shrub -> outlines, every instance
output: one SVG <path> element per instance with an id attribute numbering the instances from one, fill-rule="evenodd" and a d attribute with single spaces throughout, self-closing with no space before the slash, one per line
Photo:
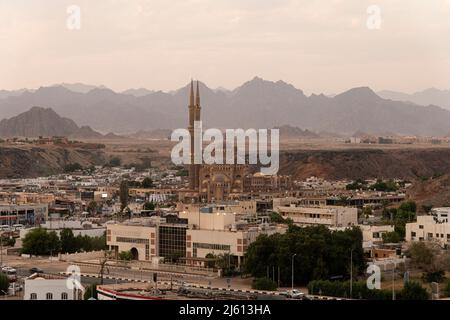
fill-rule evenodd
<path id="1" fill-rule="evenodd" d="M 133 255 L 132 255 L 131 251 L 123 251 L 121 252 L 120 252 L 118 256 L 119 260 L 131 261 L 133 259 Z"/>
<path id="2" fill-rule="evenodd" d="M 399 297 L 399 300 L 428 300 L 429 296 L 427 290 L 421 286 L 418 282 L 408 282 L 404 287 Z"/>
<path id="3" fill-rule="evenodd" d="M 268 278 L 264 277 L 265 278 L 258 278 L 254 279 L 252 286 L 252 288 L 256 290 L 275 291 L 277 288 L 277 283 L 272 280 Z"/>
<path id="4" fill-rule="evenodd" d="M 4 292 L 7 292 L 9 287 L 9 280 L 6 274 L 0 272 L 0 295 L 4 295 Z"/>

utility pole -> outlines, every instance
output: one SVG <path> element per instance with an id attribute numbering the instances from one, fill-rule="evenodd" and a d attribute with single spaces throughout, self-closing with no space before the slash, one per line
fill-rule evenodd
<path id="1" fill-rule="evenodd" d="M 273 273 L 273 282 L 275 282 L 275 266 L 273 266 L 273 271 L 272 269 Z"/>
<path id="2" fill-rule="evenodd" d="M 280 268 L 278 265 L 278 287 L 280 287 Z"/>
<path id="3" fill-rule="evenodd" d="M 350 299 L 352 299 L 352 290 L 353 274 L 353 252 L 354 248 L 352 248 L 351 250 L 351 254 L 350 271 Z"/>
<path id="4" fill-rule="evenodd" d="M 392 300 L 395 300 L 395 272 L 396 264 L 394 260 L 394 263 L 392 275 Z"/>
<path id="5" fill-rule="evenodd" d="M 294 259 L 297 254 L 293 254 L 292 257 L 292 267 L 291 271 L 292 269 L 291 280 L 291 288 L 293 291 L 294 287 Z"/>
<path id="6" fill-rule="evenodd" d="M 0 267 L 3 266 L 3 237 L 1 233 L 0 236 Z"/>

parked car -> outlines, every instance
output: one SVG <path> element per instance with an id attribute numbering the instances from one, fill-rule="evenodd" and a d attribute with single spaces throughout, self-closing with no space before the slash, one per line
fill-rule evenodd
<path id="1" fill-rule="evenodd" d="M 13 231 L 18 231 L 24 229 L 24 225 L 22 224 L 15 224 L 11 227 L 15 230 Z"/>
<path id="2" fill-rule="evenodd" d="M 17 273 L 16 269 L 13 268 L 8 266 L 3 266 L 1 270 L 2 273 L 6 274 L 10 282 L 15 282 L 17 279 Z"/>

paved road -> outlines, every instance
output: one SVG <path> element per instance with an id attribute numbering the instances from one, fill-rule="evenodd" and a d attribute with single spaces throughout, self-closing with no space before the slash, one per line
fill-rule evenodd
<path id="1" fill-rule="evenodd" d="M 216 278 L 200 276 L 185 275 L 176 273 L 164 272 L 158 272 L 158 281 L 166 281 L 183 282 L 219 288 L 229 288 L 237 290 L 251 290 L 251 279 L 245 279 L 238 277 L 232 278 L 229 284 L 227 278 Z M 60 261 L 51 261 L 47 258 L 34 258 L 30 259 L 14 256 L 7 256 L 6 265 L 11 266 L 17 269 L 20 276 L 29 276 L 29 268 L 36 267 L 41 269 L 46 273 L 58 274 L 66 272 L 72 263 Z M 147 281 L 152 282 L 154 271 L 130 269 L 109 266 L 105 271 L 105 275 L 104 282 L 110 284 L 128 282 L 120 279 L 132 279 L 136 281 Z M 100 266 L 96 265 L 82 264 L 80 266 L 81 274 L 86 275 L 99 276 Z M 82 277 L 82 284 L 89 284 L 97 282 L 100 280 L 93 277 Z M 297 288 L 304 292 L 308 292 L 303 288 Z M 114 279 L 106 279 L 107 276 Z"/>

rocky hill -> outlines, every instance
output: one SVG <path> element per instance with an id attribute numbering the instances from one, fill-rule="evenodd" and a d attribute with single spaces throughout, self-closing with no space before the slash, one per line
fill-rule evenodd
<path id="1" fill-rule="evenodd" d="M 102 150 L 78 148 L 71 148 L 59 146 L 22 146 L 18 147 L 10 146 L 0 146 L 0 178 L 19 178 L 44 176 L 63 172 L 64 168 L 67 164 L 78 163 L 85 168 L 91 165 L 102 165 L 105 161 L 105 156 Z"/>
<path id="2" fill-rule="evenodd" d="M 427 179 L 416 181 L 407 193 L 410 198 L 415 200 L 420 206 L 425 205 L 430 205 L 434 207 L 450 206 L 450 173 L 448 173 L 443 175 L 437 176 Z"/>
<path id="3" fill-rule="evenodd" d="M 51 136 L 64 136 L 76 138 L 101 138 L 101 134 L 92 130 L 89 126 L 78 127 L 76 123 L 71 119 L 60 117 L 55 111 L 50 108 L 32 107 L 31 109 L 16 116 L 9 119 L 3 119 L 0 123 L 0 137 L 28 137 Z"/>
<path id="4" fill-rule="evenodd" d="M 450 149 L 355 149 L 333 150 L 303 150 L 282 152 L 280 155 L 280 174 L 292 174 L 296 179 L 303 179 L 314 176 L 330 179 L 387 178 L 397 178 L 408 179 L 414 181 L 439 175 L 450 172 Z"/>

